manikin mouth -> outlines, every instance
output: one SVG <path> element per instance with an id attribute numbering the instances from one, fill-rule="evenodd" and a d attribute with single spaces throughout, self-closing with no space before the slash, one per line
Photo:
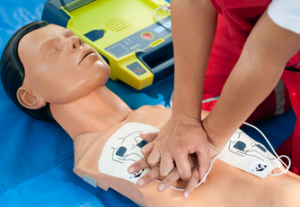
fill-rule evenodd
<path id="1" fill-rule="evenodd" d="M 95 52 L 88 52 L 88 53 L 84 55 L 84 56 L 81 60 L 78 65 L 80 65 L 83 60 L 89 55 Z"/>

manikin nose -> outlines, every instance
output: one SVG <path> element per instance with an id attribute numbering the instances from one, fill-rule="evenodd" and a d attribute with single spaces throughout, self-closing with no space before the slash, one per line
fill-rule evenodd
<path id="1" fill-rule="evenodd" d="M 82 46 L 83 44 L 82 40 L 78 37 L 76 36 L 72 36 L 71 38 L 70 36 L 69 43 L 69 50 L 72 54 L 74 52 Z"/>

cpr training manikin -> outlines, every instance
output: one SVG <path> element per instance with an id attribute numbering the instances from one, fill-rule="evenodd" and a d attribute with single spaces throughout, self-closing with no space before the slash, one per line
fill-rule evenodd
<path id="1" fill-rule="evenodd" d="M 280 162 L 261 144 L 256 142 L 240 130 L 236 132 L 222 150 L 211 145 L 211 153 L 212 167 L 206 179 L 187 199 L 183 198 L 182 192 L 170 187 L 162 193 L 156 190 L 158 183 L 154 181 L 143 187 L 137 187 L 136 183 L 138 179 L 147 173 L 151 169 L 144 169 L 130 175 L 127 170 L 130 165 L 144 157 L 140 149 L 147 143 L 139 137 L 139 133 L 158 132 L 171 115 L 171 110 L 161 106 L 145 106 L 133 111 L 117 96 L 105 86 L 110 74 L 109 66 L 97 52 L 88 45 L 84 43 L 69 30 L 55 25 L 49 25 L 41 20 L 30 24 L 20 29 L 12 38 L 3 52 L 0 68 L 2 83 L 6 92 L 15 104 L 29 115 L 43 119 L 53 119 L 62 126 L 74 141 L 74 172 L 93 186 L 98 186 L 106 190 L 112 188 L 142 206 L 158 207 L 163 206 L 185 206 L 189 207 L 204 206 L 216 207 L 265 206 L 300 206 L 300 177 L 290 172 L 285 173 L 279 176 L 272 176 L 268 174 L 280 174 L 283 168 Z M 184 189 L 187 183 L 179 179 L 173 186 L 180 189 Z M 51 110 L 43 114 L 45 107 Z M 209 113 L 203 110 L 203 118 Z M 14 63 L 9 62 L 12 58 Z"/>

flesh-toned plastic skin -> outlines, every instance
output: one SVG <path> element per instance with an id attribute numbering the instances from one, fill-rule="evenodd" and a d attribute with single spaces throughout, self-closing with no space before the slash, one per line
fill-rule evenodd
<path id="1" fill-rule="evenodd" d="M 82 177 L 84 173 L 97 181 L 98 186 L 106 190 L 110 187 L 131 199 L 140 205 L 157 207 L 162 206 L 187 206 L 191 207 L 196 206 L 222 207 L 258 206 L 262 207 L 273 206 L 300 206 L 300 177 L 289 172 L 277 177 L 268 176 L 262 179 L 233 167 L 219 160 L 215 162 L 206 182 L 200 186 L 186 199 L 182 197 L 182 192 L 169 188 L 161 193 L 156 190 L 158 183 L 153 182 L 141 188 L 126 180 L 102 174 L 98 169 L 98 163 L 103 148 L 107 140 L 122 126 L 127 123 L 136 122 L 151 125 L 160 129 L 171 115 L 171 110 L 160 106 L 145 106 L 133 111 L 118 97 L 104 86 L 109 76 L 109 67 L 98 53 L 89 46 L 81 42 L 73 33 L 66 29 L 55 25 L 50 25 L 32 32 L 23 37 L 19 45 L 19 55 L 25 69 L 25 79 L 17 94 L 19 102 L 24 106 L 32 109 L 36 109 L 44 106 L 46 102 L 50 103 L 50 109 L 56 121 L 64 128 L 74 141 L 75 164 L 74 171 L 78 176 Z M 211 147 L 211 158 L 219 152 Z M 178 180 L 177 187 L 184 187 L 186 183 Z M 204 110 L 203 117 L 208 114 Z"/>

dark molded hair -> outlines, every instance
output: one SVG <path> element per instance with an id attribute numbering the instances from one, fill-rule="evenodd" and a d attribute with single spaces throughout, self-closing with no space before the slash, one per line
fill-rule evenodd
<path id="1" fill-rule="evenodd" d="M 36 119 L 47 121 L 54 121 L 53 117 L 50 110 L 49 103 L 46 104 L 43 108 L 35 110 L 24 108 L 19 102 L 17 98 L 17 90 L 22 86 L 25 75 L 24 68 L 20 60 L 18 53 L 18 49 L 19 43 L 23 36 L 33 31 L 44 27 L 48 25 L 48 23 L 44 21 L 37 21 L 29 24 L 23 27 L 16 32 L 11 38 L 7 44 L 3 52 L 0 63 L 0 76 L 3 87 L 9 97 L 17 107 L 30 116 Z M 28 48 L 28 52 L 30 52 L 30 48 Z"/>

